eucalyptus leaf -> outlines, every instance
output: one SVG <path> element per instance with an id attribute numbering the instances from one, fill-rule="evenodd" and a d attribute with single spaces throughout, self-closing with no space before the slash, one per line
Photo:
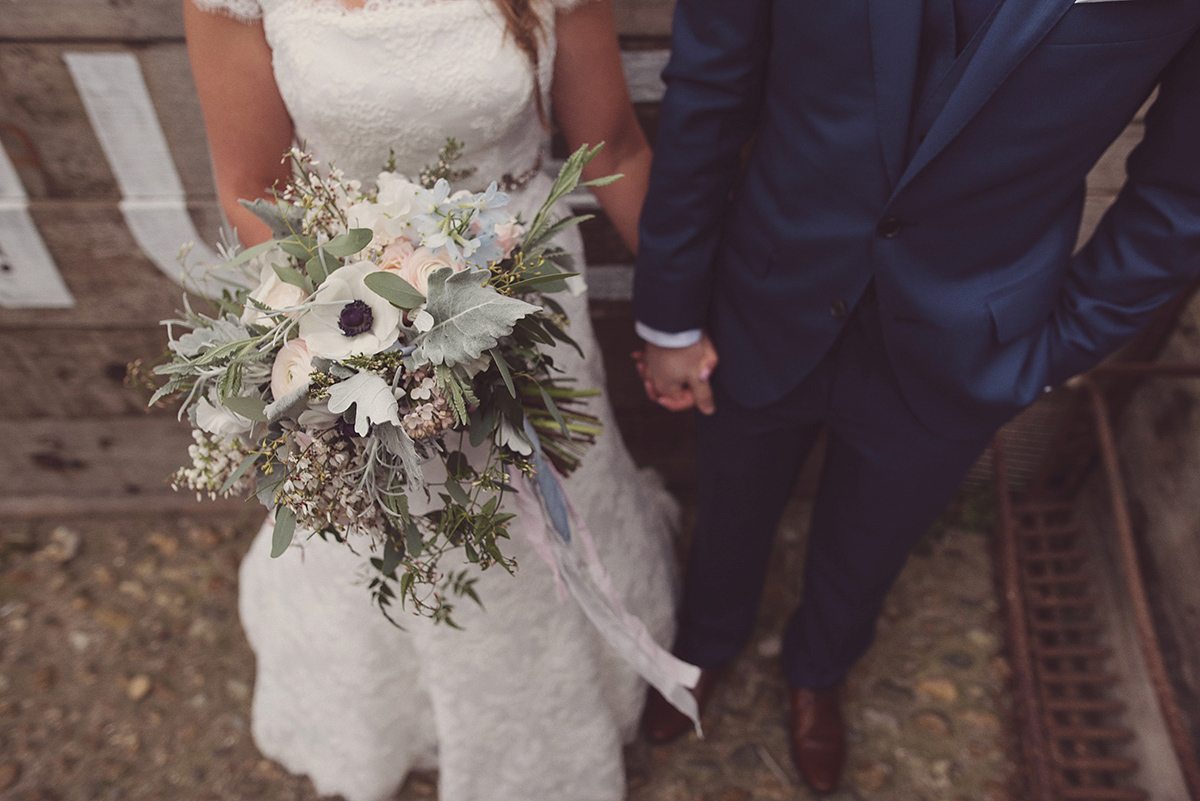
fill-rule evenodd
<path id="1" fill-rule="evenodd" d="M 374 232 L 368 228 L 353 228 L 345 233 L 337 235 L 321 246 L 320 250 L 336 258 L 342 259 L 359 252 L 371 242 Z"/>
<path id="2" fill-rule="evenodd" d="M 229 490 L 247 471 L 253 467 L 259 458 L 259 453 L 247 455 L 239 465 L 218 490 L 218 494 L 223 494 Z"/>
<path id="3" fill-rule="evenodd" d="M 491 348 L 489 352 L 500 374 L 511 397 L 515 399 L 517 395 L 509 367 L 505 358 L 501 352 L 496 348 Z"/>
<path id="4" fill-rule="evenodd" d="M 426 298 L 405 279 L 391 272 L 385 271 L 377 271 L 368 274 L 363 280 L 364 284 L 374 292 L 398 308 L 406 310 L 415 308 L 426 302 Z"/>
<path id="5" fill-rule="evenodd" d="M 269 422 L 265 412 L 266 402 L 259 398 L 240 396 L 233 396 L 223 399 L 223 405 L 231 411 L 250 420 L 262 423 Z"/>
<path id="6" fill-rule="evenodd" d="M 289 508 L 281 504 L 275 508 L 275 522 L 272 537 L 271 557 L 276 558 L 283 554 L 291 543 L 296 527 L 296 517 L 294 512 Z"/>
<path id="7" fill-rule="evenodd" d="M 468 495 L 459 483 L 451 479 L 447 479 L 444 484 L 446 490 L 453 501 L 463 507 L 470 507 L 471 501 Z"/>
<path id="8" fill-rule="evenodd" d="M 279 245 L 282 250 L 289 255 L 299 260 L 306 261 L 312 257 L 313 253 L 313 248 L 311 242 L 298 236 L 291 236 L 279 241 Z"/>
<path id="9" fill-rule="evenodd" d="M 255 257 L 272 249 L 277 243 L 273 240 L 269 240 L 238 252 L 234 258 L 224 265 L 224 268 L 230 268 L 239 266 L 247 262 Z"/>
<path id="10" fill-rule="evenodd" d="M 404 557 L 405 543 L 400 539 L 399 532 L 387 531 L 385 535 L 382 559 L 379 569 L 384 575 L 391 575 L 400 564 Z"/>
<path id="11" fill-rule="evenodd" d="M 289 265 L 272 264 L 272 268 L 279 279 L 285 283 L 295 286 L 309 293 L 313 290 L 313 283 L 297 270 Z"/>
<path id="12" fill-rule="evenodd" d="M 419 530 L 415 523 L 406 519 L 404 527 L 405 543 L 409 554 L 413 557 L 418 557 L 424 548 L 424 543 Z"/>
<path id="13" fill-rule="evenodd" d="M 564 436 L 570 436 L 570 432 L 557 406 L 549 394 L 541 384 L 537 383 L 536 385 L 547 408 L 553 418 L 560 428 Z"/>
<path id="14" fill-rule="evenodd" d="M 484 283 L 488 275 L 486 271 L 463 271 L 455 273 L 446 268 L 434 271 L 428 278 L 429 294 L 425 309 L 435 319 L 432 328 L 417 339 L 414 359 L 418 362 L 453 365 L 470 362 L 498 344 L 500 337 L 510 334 L 517 321 L 538 311 L 538 307 L 520 300 L 502 295 Z"/>

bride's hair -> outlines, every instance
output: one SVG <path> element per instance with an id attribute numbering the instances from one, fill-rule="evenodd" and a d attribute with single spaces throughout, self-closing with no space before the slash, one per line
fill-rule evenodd
<path id="1" fill-rule="evenodd" d="M 544 33 L 542 20 L 534 6 L 535 0 L 494 0 L 504 18 L 507 32 L 513 39 L 518 48 L 527 56 L 531 64 L 533 73 L 536 105 L 539 118 L 544 125 L 548 125 L 542 97 L 539 77 L 539 41 Z"/>

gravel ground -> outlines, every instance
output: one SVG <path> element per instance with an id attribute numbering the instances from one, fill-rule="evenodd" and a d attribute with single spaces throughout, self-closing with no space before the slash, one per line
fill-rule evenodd
<path id="1" fill-rule="evenodd" d="M 301 801 L 317 798 L 308 780 L 290 775 L 257 753 L 247 731 L 254 665 L 236 616 L 236 567 L 259 521 L 249 508 L 240 517 L 200 515 L 0 523 L 0 798 L 18 801 L 248 799 Z M 1002 656 L 986 536 L 954 525 L 942 529 L 910 562 L 888 602 L 877 642 L 849 679 L 846 700 L 853 747 L 844 790 L 829 798 L 916 801 L 1004 799 L 1013 769 L 1005 714 L 1007 666 Z M 786 694 L 778 659 L 780 624 L 796 599 L 795 586 L 783 577 L 798 575 L 807 506 L 796 500 L 782 529 L 756 638 L 722 685 L 705 719 L 708 739 L 686 738 L 667 747 L 633 743 L 627 750 L 630 801 L 745 801 L 751 799 L 808 799 L 788 759 L 783 723 Z M 406 801 L 436 797 L 436 774 L 413 775 L 396 798 Z"/>

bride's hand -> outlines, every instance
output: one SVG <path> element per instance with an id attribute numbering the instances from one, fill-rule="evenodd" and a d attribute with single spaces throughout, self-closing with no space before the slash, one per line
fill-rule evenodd
<path id="1" fill-rule="evenodd" d="M 666 348 L 647 343 L 643 353 L 635 353 L 634 357 L 648 397 L 653 401 L 672 411 L 680 411 L 694 407 L 704 414 L 711 415 L 715 410 L 710 381 L 710 377 L 719 360 L 718 355 L 706 333 L 697 344 L 680 348 Z"/>

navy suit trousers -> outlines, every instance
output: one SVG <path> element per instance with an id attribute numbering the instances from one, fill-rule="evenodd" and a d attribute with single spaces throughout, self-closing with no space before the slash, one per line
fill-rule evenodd
<path id="1" fill-rule="evenodd" d="M 680 642 L 681 656 L 704 668 L 718 668 L 734 658 L 752 634 L 773 536 L 799 471 L 823 424 L 829 427 L 828 449 L 813 508 L 800 605 L 787 623 L 782 654 L 785 673 L 793 688 L 820 689 L 838 683 L 870 644 L 883 601 L 912 548 L 943 509 L 993 434 L 989 426 L 962 438 L 943 437 L 928 429 L 911 411 L 901 393 L 882 341 L 877 308 L 868 292 L 819 366 L 785 397 L 764 408 L 743 408 L 720 388 L 720 375 L 715 376 L 716 412 L 711 416 L 698 415 L 698 524 L 688 562 Z"/>

